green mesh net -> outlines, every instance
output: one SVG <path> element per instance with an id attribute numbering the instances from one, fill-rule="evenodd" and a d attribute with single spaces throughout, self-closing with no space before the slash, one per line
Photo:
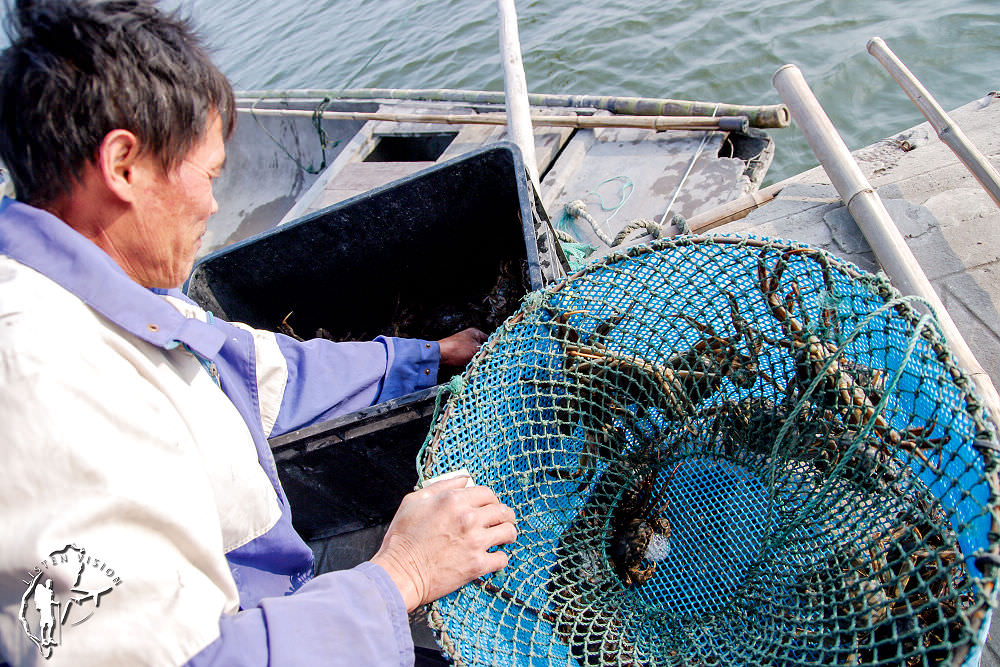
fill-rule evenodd
<path id="1" fill-rule="evenodd" d="M 756 238 L 682 237 L 606 258 L 528 299 L 474 358 L 429 436 L 418 462 L 422 480 L 463 467 L 517 512 L 520 533 L 504 572 L 473 582 L 434 604 L 430 616 L 444 652 L 459 665 L 890 665 L 975 664 L 986 633 L 998 559 L 998 445 L 966 376 L 957 368 L 926 306 L 893 290 L 887 282 L 814 248 Z"/>

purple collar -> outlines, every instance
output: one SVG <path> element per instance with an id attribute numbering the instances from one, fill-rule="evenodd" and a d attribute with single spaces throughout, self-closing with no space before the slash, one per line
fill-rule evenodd
<path id="1" fill-rule="evenodd" d="M 4 197 L 0 205 L 0 252 L 41 273 L 72 293 L 103 316 L 139 338 L 164 349 L 171 349 L 179 343 L 185 344 L 202 357 L 212 358 L 219 352 L 227 336 L 220 330 L 199 320 L 186 318 L 156 293 L 181 296 L 179 290 L 149 290 L 136 283 L 100 248 L 50 213 Z"/>

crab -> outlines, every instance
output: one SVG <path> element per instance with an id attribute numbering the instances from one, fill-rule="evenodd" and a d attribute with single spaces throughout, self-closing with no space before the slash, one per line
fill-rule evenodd
<path id="1" fill-rule="evenodd" d="M 867 534 L 844 535 L 842 542 L 801 576 L 795 590 L 806 609 L 823 611 L 821 615 L 806 614 L 798 636 L 813 636 L 830 641 L 827 662 L 841 664 L 876 664 L 920 665 L 950 662 L 952 648 L 968 630 L 966 620 L 977 601 L 967 585 L 968 575 L 948 517 L 939 501 L 914 477 L 905 490 L 894 494 L 903 505 L 890 522 Z"/>
<path id="2" fill-rule="evenodd" d="M 804 400 L 817 403 L 816 407 L 839 418 L 846 428 L 854 430 L 870 427 L 881 443 L 880 447 L 886 456 L 897 450 L 906 451 L 934 472 L 939 472 L 927 454 L 937 453 L 940 466 L 941 447 L 948 438 L 929 438 L 937 426 L 934 422 L 901 430 L 893 428 L 880 412 L 881 393 L 884 388 L 883 370 L 869 368 L 841 357 L 842 347 L 837 341 L 822 337 L 814 331 L 836 331 L 837 322 L 836 311 L 829 307 L 822 307 L 823 327 L 814 329 L 811 325 L 798 282 L 792 279 L 787 293 L 782 297 L 779 288 L 789 257 L 799 254 L 815 255 L 820 264 L 827 292 L 834 292 L 827 259 L 809 248 L 792 248 L 781 254 L 773 272 L 768 270 L 766 263 L 767 247 L 758 254 L 758 284 L 769 312 L 779 325 L 785 337 L 775 340 L 760 334 L 768 343 L 788 349 L 793 359 L 794 371 L 784 392 L 790 404 Z"/>
<path id="3" fill-rule="evenodd" d="M 630 588 L 646 583 L 653 575 L 657 564 L 646 559 L 647 550 L 654 534 L 668 540 L 671 532 L 671 525 L 665 514 L 670 501 L 657 496 L 653 490 L 658 470 L 652 469 L 639 475 L 638 480 L 627 487 L 614 509 L 611 518 L 611 535 L 607 549 L 609 560 L 615 572 L 625 587 Z M 673 477 L 672 472 L 666 483 Z"/>
<path id="4" fill-rule="evenodd" d="M 947 654 L 947 643 L 958 640 L 963 631 L 962 613 L 974 603 L 969 593 L 957 590 L 966 574 L 947 519 L 940 506 L 935 504 L 929 514 L 910 510 L 901 512 L 896 527 L 873 535 L 863 554 L 851 560 L 850 564 L 861 578 L 869 620 L 872 626 L 871 649 L 861 651 L 862 658 L 868 660 L 884 660 L 898 656 L 897 639 L 903 636 L 902 651 L 909 654 L 906 665 L 926 664 L 920 654 L 941 651 Z"/>
<path id="5" fill-rule="evenodd" d="M 646 583 L 653 575 L 656 565 L 644 562 L 649 542 L 654 533 L 669 538 L 670 524 L 663 514 L 670 503 L 657 495 L 655 482 L 660 468 L 651 465 L 637 466 L 632 460 L 618 460 L 600 474 L 583 505 L 560 537 L 554 553 L 555 560 L 547 586 L 550 610 L 544 617 L 552 623 L 555 634 L 568 645 L 573 655 L 581 665 L 617 664 L 622 665 L 645 664 L 636 645 L 627 635 L 620 594 L 621 588 L 630 589 Z"/>
<path id="6" fill-rule="evenodd" d="M 718 390 L 723 378 L 728 378 L 737 388 L 750 389 L 755 385 L 760 374 L 758 355 L 763 347 L 762 339 L 741 315 L 737 300 L 729 291 L 723 291 L 729 305 L 730 315 L 735 333 L 730 336 L 720 336 L 710 324 L 702 323 L 686 314 L 679 316 L 706 336 L 685 351 L 672 356 L 663 364 L 681 377 L 684 394 L 695 404 L 706 399 Z M 741 351 L 740 343 L 746 343 L 747 354 Z"/>
<path id="7" fill-rule="evenodd" d="M 609 348 L 606 342 L 625 314 L 599 321 L 592 334 L 584 338 L 578 329 L 569 325 L 571 317 L 590 314 L 582 309 L 566 311 L 554 318 L 553 332 L 561 347 L 564 358 L 562 371 L 567 379 L 566 394 L 557 401 L 556 407 L 564 416 L 560 421 L 560 429 L 565 437 L 571 437 L 578 426 L 583 426 L 584 438 L 579 467 L 570 472 L 560 470 L 552 471 L 553 476 L 580 480 L 581 489 L 590 481 L 597 469 L 596 462 L 612 454 L 623 444 L 625 430 L 635 426 L 653 409 L 669 421 L 687 421 L 696 410 L 696 406 L 718 391 L 723 378 L 727 378 L 737 387 L 746 389 L 755 385 L 759 372 L 756 354 L 763 348 L 761 340 L 741 316 L 736 298 L 726 293 L 735 334 L 722 336 L 709 324 L 704 324 L 687 315 L 678 315 L 703 334 L 702 338 L 687 350 L 673 355 L 661 364 L 645 361 L 630 353 Z M 655 420 L 644 420 L 646 426 L 657 429 Z M 740 350 L 744 342 L 747 352 Z"/>
<path id="8" fill-rule="evenodd" d="M 634 403 L 650 402 L 673 419 L 683 419 L 691 414 L 693 407 L 717 391 L 724 377 L 739 388 L 750 388 L 756 383 L 759 372 L 757 355 L 762 348 L 762 341 L 741 315 L 737 301 L 732 294 L 725 292 L 735 333 L 729 336 L 722 336 L 709 324 L 700 322 L 686 314 L 677 315 L 705 335 L 690 348 L 673 355 L 660 364 L 642 360 L 633 353 L 611 349 L 604 343 L 625 314 L 601 321 L 584 343 L 578 330 L 569 326 L 570 317 L 588 314 L 584 309 L 566 311 L 556 317 L 554 330 L 565 354 L 564 371 L 581 389 L 575 400 L 579 405 L 586 401 L 617 412 Z M 746 343 L 747 353 L 741 352 L 740 343 Z"/>
<path id="9" fill-rule="evenodd" d="M 588 312 L 583 310 L 573 310 L 563 313 L 555 319 L 554 331 L 564 356 L 562 371 L 569 382 L 566 386 L 567 393 L 556 402 L 561 434 L 570 439 L 582 426 L 583 438 L 578 465 L 574 470 L 556 469 L 548 471 L 551 476 L 578 480 L 580 489 L 589 484 L 598 469 L 598 462 L 614 457 L 624 449 L 626 431 L 642 417 L 645 404 L 669 401 L 681 391 L 680 382 L 672 371 L 606 348 L 603 342 L 623 316 L 600 322 L 592 334 L 582 341 L 579 331 L 567 324 L 572 316 Z"/>

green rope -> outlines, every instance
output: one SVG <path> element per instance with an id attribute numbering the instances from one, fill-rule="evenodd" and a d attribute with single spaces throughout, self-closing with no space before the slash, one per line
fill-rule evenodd
<path id="1" fill-rule="evenodd" d="M 335 147 L 339 144 L 339 140 L 335 142 L 330 146 L 328 134 L 322 126 L 323 112 L 331 100 L 325 97 L 321 102 L 317 104 L 313 112 L 312 118 L 312 122 L 318 137 L 321 150 L 321 163 L 319 167 L 316 171 L 309 171 L 309 173 L 317 173 L 325 169 L 327 165 L 326 154 L 327 147 Z"/>
<path id="2" fill-rule="evenodd" d="M 628 176 L 620 175 L 606 179 L 587 192 L 597 198 L 602 211 L 611 211 L 610 215 L 605 219 L 604 224 L 608 224 L 618 213 L 630 198 L 634 191 L 636 185 Z M 562 214 L 556 224 L 556 231 L 563 231 L 568 230 L 575 219 L 581 218 L 587 222 L 601 241 L 609 246 L 614 245 L 612 240 L 588 211 L 585 201 L 580 200 L 573 200 L 565 205 Z M 617 204 L 609 205 L 599 190 L 604 185 L 612 182 L 621 182 L 621 188 Z"/>
<path id="3" fill-rule="evenodd" d="M 600 183 L 593 189 L 586 192 L 598 198 L 600 206 L 603 211 L 611 211 L 609 217 L 605 219 L 604 224 L 608 225 L 630 198 L 634 192 L 635 186 L 634 182 L 628 176 L 620 175 L 606 179 Z M 606 205 L 604 198 L 597 190 L 603 185 L 612 182 L 617 182 L 622 184 L 618 203 L 613 206 Z"/>
<path id="4" fill-rule="evenodd" d="M 571 271 L 577 271 L 588 263 L 588 259 L 597 249 L 593 246 L 588 244 L 575 242 L 561 242 L 562 249 L 567 258 L 568 264 Z"/>
<path id="5" fill-rule="evenodd" d="M 587 259 L 596 251 L 596 247 L 589 244 L 578 242 L 575 237 L 563 230 L 556 227 L 554 230 L 556 238 L 565 254 L 571 271 L 576 271 L 587 264 Z"/>
<path id="6" fill-rule="evenodd" d="M 665 226 L 654 221 L 641 218 L 630 221 L 612 238 L 604 231 L 603 226 L 588 212 L 586 203 L 582 200 L 574 200 L 565 204 L 562 213 L 555 226 L 557 237 L 563 244 L 563 248 L 570 263 L 570 268 L 575 271 L 586 264 L 584 260 L 592 254 L 594 247 L 583 243 L 580 248 L 568 244 L 578 243 L 577 239 L 566 233 L 576 219 L 583 219 L 588 223 L 597 237 L 608 247 L 618 247 L 635 231 L 643 230 L 655 240 L 663 238 Z M 602 224 L 607 226 L 630 199 L 635 187 L 634 183 L 628 176 L 618 175 L 604 180 L 586 193 L 596 196 L 602 211 L 612 211 Z M 609 205 L 599 190 L 600 186 L 613 182 L 622 183 L 617 203 Z M 684 217 L 675 213 L 671 219 L 671 223 L 679 228 L 681 234 L 689 234 L 690 230 Z"/>

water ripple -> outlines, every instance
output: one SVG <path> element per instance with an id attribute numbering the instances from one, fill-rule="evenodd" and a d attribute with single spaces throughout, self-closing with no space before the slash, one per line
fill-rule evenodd
<path id="1" fill-rule="evenodd" d="M 994 68 L 1000 57 L 1000 16 L 993 0 L 907 0 L 761 0 L 757 2 L 693 0 L 519 0 L 519 25 L 529 86 L 535 91 L 676 97 L 744 103 L 774 103 L 780 100 L 770 84 L 774 71 L 787 61 L 798 64 L 850 147 L 860 147 L 921 121 L 920 115 L 880 66 L 864 51 L 868 38 L 880 34 L 947 108 L 955 107 L 998 87 Z M 353 81 L 354 86 L 503 88 L 495 4 L 492 0 L 283 0 L 250 3 L 238 0 L 167 0 L 167 5 L 184 7 L 204 30 L 220 65 L 239 88 L 342 87 L 382 48 L 375 60 Z M 815 165 L 815 160 L 796 129 L 773 131 L 778 147 L 770 181 Z"/>

